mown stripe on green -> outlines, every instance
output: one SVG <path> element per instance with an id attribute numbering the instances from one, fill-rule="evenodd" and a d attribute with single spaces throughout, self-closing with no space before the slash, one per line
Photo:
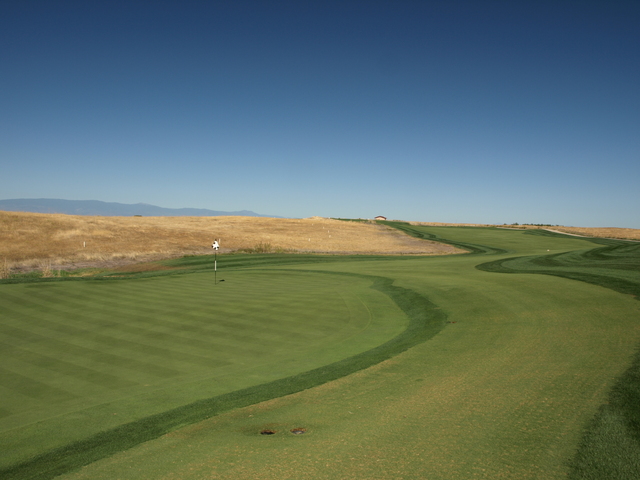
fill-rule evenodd
<path id="1" fill-rule="evenodd" d="M 332 333 L 334 327 L 320 328 L 300 325 L 296 328 L 291 328 L 292 318 L 288 325 L 284 322 L 289 320 L 284 313 L 277 323 L 257 320 L 243 322 L 238 320 L 225 322 L 217 320 L 213 323 L 205 318 L 200 321 L 201 328 L 187 327 L 184 323 L 171 321 L 165 318 L 149 318 L 140 314 L 114 315 L 111 320 L 88 318 L 95 306 L 82 317 L 76 315 L 72 318 L 59 301 L 57 307 L 58 315 L 64 318 L 43 322 L 38 318 L 39 324 L 50 327 L 52 323 L 60 326 L 55 329 L 78 338 L 91 338 L 98 326 L 101 333 L 119 338 L 121 332 L 126 339 L 153 345 L 171 343 L 173 351 L 186 351 L 209 358 L 213 358 L 217 361 L 216 366 L 222 366 L 230 364 L 221 360 L 221 354 L 233 347 L 236 354 L 239 350 L 251 356 L 266 355 L 275 345 L 307 341 L 311 336 Z M 216 324 L 228 327 L 221 335 L 212 334 Z M 150 330 L 136 325 L 149 324 Z M 196 331 L 195 335 L 187 335 L 188 330 Z M 265 341 L 257 342 L 255 337 L 262 337 Z M 229 340 L 235 340 L 234 346 L 230 344 Z M 77 325 L 81 330 L 73 330 Z M 165 328 L 165 333 L 157 328 Z"/>
<path id="2" fill-rule="evenodd" d="M 346 275 L 373 280 L 372 288 L 388 295 L 408 317 L 410 321 L 404 332 L 380 346 L 343 360 L 313 370 L 265 384 L 251 387 L 203 400 L 119 426 L 66 446 L 45 453 L 27 461 L 0 471 L 2 478 L 6 480 L 27 479 L 49 479 L 160 436 L 178 428 L 200 421 L 223 412 L 301 391 L 345 376 L 381 362 L 431 338 L 441 330 L 445 324 L 446 314 L 426 298 L 409 289 L 393 286 L 393 279 L 354 274 L 340 273 Z M 321 274 L 336 274 L 332 272 L 315 272 Z"/>
<path id="3" fill-rule="evenodd" d="M 14 360 L 29 364 L 44 370 L 72 377 L 77 380 L 92 383 L 108 389 L 119 389 L 137 386 L 138 383 L 121 377 L 59 359 L 22 348 L 13 346 L 4 342 L 0 342 L 0 348 Z"/>
<path id="4" fill-rule="evenodd" d="M 78 397 L 72 393 L 23 375 L 7 370 L 0 366 L 0 385 L 7 389 L 31 398 L 41 400 L 45 398 L 52 402 L 60 402 L 74 399 Z"/>
<path id="5" fill-rule="evenodd" d="M 224 348 L 215 337 L 207 334 L 204 328 L 197 330 L 197 337 L 187 337 L 182 334 L 184 330 L 180 322 L 171 322 L 174 330 L 166 333 L 160 332 L 151 328 L 147 329 L 125 323 L 135 318 L 130 315 L 122 315 L 123 320 L 115 319 L 106 321 L 89 319 L 87 315 L 72 322 L 67 315 L 66 320 L 53 317 L 45 319 L 31 315 L 23 314 L 15 310 L 10 310 L 5 313 L 21 319 L 20 323 L 26 323 L 76 339 L 85 339 L 102 343 L 100 335 L 108 335 L 112 338 L 121 338 L 120 334 L 125 335 L 129 341 L 141 340 L 146 345 L 157 343 L 165 346 L 168 340 L 173 347 L 183 346 L 193 350 L 199 347 L 199 354 L 210 359 L 218 348 Z M 258 345 L 253 348 L 247 346 L 237 347 L 251 354 L 264 354 L 269 350 Z M 158 320 L 144 319 L 151 326 L 158 326 Z M 218 358 L 215 366 L 222 366 L 230 364 Z M 0 334 L 7 324 L 5 319 L 5 324 L 0 324 Z M 180 348 L 172 348 L 171 351 L 180 351 Z M 256 331 L 252 324 L 251 331 Z M 130 335 L 135 334 L 135 339 Z M 214 356 L 219 357 L 219 353 Z"/>
<path id="6" fill-rule="evenodd" d="M 223 326 L 229 327 L 223 334 L 225 338 L 234 339 L 245 345 L 241 347 L 248 354 L 256 355 L 265 354 L 270 350 L 271 346 L 263 346 L 253 340 L 258 333 L 275 342 L 286 332 L 289 341 L 294 341 L 296 336 L 301 341 L 305 341 L 309 334 L 308 328 L 297 331 L 284 323 L 287 318 L 284 314 L 278 324 L 271 322 L 267 324 L 260 321 L 242 321 L 242 319 L 226 322 L 216 319 L 215 325 L 205 318 L 200 318 L 201 329 L 191 326 L 187 327 L 184 322 L 173 322 L 166 317 L 166 306 L 162 305 L 154 309 L 162 311 L 164 316 L 155 319 L 144 309 L 130 307 L 126 302 L 119 302 L 117 311 L 114 306 L 112 311 L 101 309 L 93 303 L 93 297 L 75 296 L 79 299 L 83 299 L 92 304 L 91 308 L 87 311 L 86 303 L 63 302 L 59 301 L 50 310 L 57 313 L 61 320 L 51 320 L 56 324 L 72 328 L 78 326 L 84 331 L 71 333 L 80 336 L 87 336 L 89 331 L 95 331 L 97 326 L 103 328 L 102 333 L 117 337 L 119 332 L 134 334 L 137 338 L 127 335 L 128 339 L 141 341 L 146 344 L 164 343 L 169 339 L 174 347 L 184 346 L 190 351 L 201 349 L 200 355 L 210 358 L 213 353 L 225 348 L 225 342 L 221 343 L 219 337 L 211 334 L 213 330 Z M 189 314 L 180 312 L 183 321 L 188 320 Z M 124 314 L 127 309 L 141 312 Z M 186 335 L 187 331 L 193 331 L 197 334 L 193 336 Z M 251 334 L 241 332 L 242 325 Z M 143 328 L 140 324 L 150 325 L 151 329 Z M 83 306 L 85 311 L 83 315 L 77 314 L 82 310 Z M 136 299 L 137 303 L 144 303 L 144 300 Z M 96 314 L 106 318 L 95 318 Z M 157 329 L 166 328 L 165 333 Z M 66 327 L 58 327 L 59 331 Z M 143 297 L 148 299 L 153 297 Z"/>
<path id="7" fill-rule="evenodd" d="M 160 365 L 141 361 L 130 357 L 116 355 L 112 353 L 107 353 L 96 349 L 85 347 L 59 339 L 42 335 L 35 332 L 6 325 L 1 326 L 1 333 L 12 338 L 15 346 L 24 343 L 33 344 L 48 345 L 61 351 L 75 355 L 82 359 L 87 359 L 114 367 L 143 372 L 161 378 L 168 378 L 182 375 L 180 371 Z"/>
<path id="8" fill-rule="evenodd" d="M 138 341 L 134 341 L 124 338 L 94 331 L 90 329 L 70 326 L 57 323 L 50 322 L 43 327 L 51 331 L 64 334 L 69 337 L 82 338 L 110 347 L 121 348 L 127 348 L 135 351 L 144 352 L 146 355 L 164 358 L 171 358 L 189 364 L 203 366 L 209 368 L 213 368 L 227 364 L 227 362 L 217 359 L 194 354 L 171 348 L 161 347 L 146 342 Z"/>

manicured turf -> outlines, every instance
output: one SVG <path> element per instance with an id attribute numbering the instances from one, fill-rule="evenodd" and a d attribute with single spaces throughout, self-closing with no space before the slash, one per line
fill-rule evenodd
<path id="1" fill-rule="evenodd" d="M 399 335 L 408 325 L 407 318 L 389 297 L 370 287 L 377 279 L 292 271 L 277 273 L 256 271 L 227 273 L 224 281 L 214 286 L 211 274 L 186 275 L 121 281 L 40 283 L 3 286 L 0 291 L 3 313 L 0 324 L 0 341 L 3 347 L 0 374 L 2 379 L 0 447 L 4 466 L 100 432 L 197 401 L 312 370 L 371 349 Z"/>
<path id="2" fill-rule="evenodd" d="M 590 423 L 571 466 L 570 479 L 605 479 L 640 478 L 640 353 L 637 353 L 629 369 L 618 380 L 612 389 L 607 402 L 601 406 L 596 416 Z M 563 277 L 603 286 L 618 292 L 640 298 L 640 243 L 603 240 L 595 240 L 604 247 L 587 250 L 541 256 L 506 258 L 477 266 L 481 270 L 505 273 L 536 273 Z"/>
<path id="3" fill-rule="evenodd" d="M 578 479 L 597 470 L 587 465 L 578 473 L 574 456 L 579 444 L 590 445 L 582 433 L 616 384 L 633 385 L 627 376 L 640 336 L 638 302 L 631 296 L 597 285 L 549 274 L 581 274 L 634 282 L 636 272 L 613 266 L 633 264 L 634 253 L 591 250 L 598 246 L 581 239 L 497 229 L 410 227 L 415 236 L 445 238 L 457 245 L 473 244 L 474 255 L 423 258 L 268 256 L 229 256 L 223 285 L 207 286 L 207 292 L 238 285 L 237 295 L 224 304 L 233 317 L 225 332 L 254 353 L 212 355 L 203 342 L 196 347 L 183 339 L 212 342 L 202 327 L 202 319 L 212 314 L 201 290 L 187 291 L 211 277 L 208 259 L 194 257 L 168 263 L 173 267 L 204 272 L 122 280 L 0 286 L 0 292 L 34 292 L 33 311 L 11 316 L 8 326 L 30 332 L 22 341 L 31 343 L 27 350 L 75 364 L 74 371 L 59 363 L 49 368 L 41 358 L 25 360 L 14 370 L 32 379 L 38 368 L 53 370 L 49 386 L 77 394 L 93 375 L 77 366 L 99 370 L 94 394 L 85 396 L 99 403 L 113 391 L 142 393 L 108 401 L 98 413 L 76 421 L 73 412 L 1 432 L 4 441 L 12 441 L 16 432 L 37 439 L 46 423 L 53 420 L 60 449 L 48 454 L 51 444 L 19 445 L 21 459 L 44 452 L 43 456 L 5 470 L 4 478 L 48 478 L 103 457 L 66 478 L 563 478 L 571 472 Z M 157 381 L 156 394 L 146 394 L 141 386 L 116 383 L 142 381 L 140 372 L 125 375 L 106 353 L 181 372 Z M 86 363 L 73 348 L 65 358 L 37 346 L 51 339 L 101 351 Z M 248 333 L 268 336 L 281 351 L 267 367 L 258 361 L 246 368 L 241 359 L 272 357 Z M 187 354 L 230 364 L 212 368 L 232 371 L 222 381 Z M 352 312 L 351 294 L 370 309 L 374 325 L 362 328 L 364 316 Z M 123 305 L 97 300 L 87 302 L 93 288 L 125 300 Z M 109 422 L 109 406 L 123 404 L 130 420 Z M 99 341 L 111 336 L 131 342 L 111 352 Z M 98 304 L 91 316 L 77 313 L 81 303 Z M 271 283 L 286 287 L 286 298 L 278 302 Z M 174 290 L 185 292 L 179 307 L 170 310 Z M 351 316 L 344 336 L 337 318 L 346 312 Z M 497 271 L 535 271 L 546 275 L 503 275 Z M 173 317 L 185 315 L 186 332 L 171 323 Z M 254 301 L 249 285 L 256 278 L 260 286 Z M 45 327 L 37 322 L 46 315 L 58 316 Z M 618 422 L 630 419 L 628 399 Z M 275 326 L 261 331 L 260 314 Z M 60 396 L 52 409 L 75 402 Z M 301 327 L 293 317 L 304 311 L 307 321 Z M 294 351 L 301 337 L 308 341 L 303 352 Z M 633 436 L 624 435 L 626 452 L 633 447 Z M 296 426 L 306 428 L 303 436 L 287 433 Z M 113 313 L 117 308 L 128 321 L 115 321 Z M 50 409 L 43 401 L 29 415 Z M 78 435 L 71 432 L 83 423 L 92 423 Z M 166 349 L 170 354 L 151 353 L 150 347 Z M 28 414 L 11 412 L 2 421 Z M 595 266 L 584 263 L 590 258 L 604 261 Z M 62 389 L 69 376 L 75 386 Z M 258 435 L 269 427 L 276 435 Z M 324 307 L 336 314 L 323 316 Z M 125 453 L 107 456 L 130 446 Z"/>

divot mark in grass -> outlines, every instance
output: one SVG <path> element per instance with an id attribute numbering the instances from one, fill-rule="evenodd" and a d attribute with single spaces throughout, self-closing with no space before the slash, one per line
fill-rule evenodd
<path id="1" fill-rule="evenodd" d="M 269 429 L 265 429 L 260 432 L 260 435 L 272 435 L 276 434 L 276 431 Z"/>
<path id="2" fill-rule="evenodd" d="M 290 431 L 290 432 L 295 435 L 299 435 L 307 433 L 306 429 L 304 428 L 295 428 Z"/>

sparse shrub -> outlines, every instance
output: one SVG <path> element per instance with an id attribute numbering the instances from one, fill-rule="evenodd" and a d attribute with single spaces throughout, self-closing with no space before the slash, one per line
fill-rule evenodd
<path id="1" fill-rule="evenodd" d="M 55 276 L 54 272 L 51 267 L 51 262 L 49 261 L 41 261 L 40 266 L 41 274 L 42 278 L 50 278 Z"/>
<path id="2" fill-rule="evenodd" d="M 269 253 L 273 251 L 271 243 L 265 242 L 261 242 L 254 247 L 255 252 L 258 253 Z"/>
<path id="3" fill-rule="evenodd" d="M 274 248 L 271 243 L 265 242 L 261 242 L 252 247 L 238 249 L 237 252 L 250 253 L 271 253 L 275 252 L 279 253 L 279 251 L 283 249 L 279 247 Z"/>
<path id="4" fill-rule="evenodd" d="M 274 253 L 278 253 L 282 254 L 287 253 L 298 253 L 298 250 L 291 248 L 274 247 Z"/>

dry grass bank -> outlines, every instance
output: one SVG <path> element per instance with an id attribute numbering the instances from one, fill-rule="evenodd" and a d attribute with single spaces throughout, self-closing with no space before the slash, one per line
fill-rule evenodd
<path id="1" fill-rule="evenodd" d="M 430 226 L 456 226 L 460 227 L 464 226 L 483 227 L 492 227 L 496 225 L 483 224 L 471 223 L 454 223 L 432 222 L 425 222 L 411 221 L 407 222 L 413 225 Z"/>
<path id="2" fill-rule="evenodd" d="M 214 239 L 221 238 L 221 253 L 237 251 L 344 253 L 369 254 L 409 254 L 438 255 L 461 252 L 451 246 L 412 238 L 390 228 L 371 223 L 349 222 L 317 217 L 305 219 L 286 219 L 255 217 L 109 217 L 11 212 L 0 212 L 0 261 L 7 262 L 15 269 L 66 268 L 96 266 L 114 266 L 189 254 L 212 254 L 211 245 Z"/>
<path id="3" fill-rule="evenodd" d="M 640 229 L 620 228 L 607 227 L 597 228 L 575 227 L 551 227 L 548 229 L 578 235 L 602 238 L 624 239 L 629 240 L 640 240 Z"/>
<path id="4" fill-rule="evenodd" d="M 507 228 L 534 229 L 545 229 L 551 231 L 575 235 L 600 238 L 634 240 L 640 241 L 640 229 L 606 227 L 588 228 L 590 227 L 575 227 L 555 226 L 549 227 L 541 226 L 522 225 L 518 226 L 507 226 Z"/>
<path id="5" fill-rule="evenodd" d="M 437 226 L 466 226 L 489 227 L 498 227 L 514 229 L 541 229 L 577 235 L 601 238 L 621 239 L 632 240 L 640 240 L 640 229 L 605 227 L 592 228 L 586 227 L 545 226 L 529 225 L 499 225 L 477 224 L 460 224 L 446 223 L 424 222 L 409 222 L 414 225 Z"/>

